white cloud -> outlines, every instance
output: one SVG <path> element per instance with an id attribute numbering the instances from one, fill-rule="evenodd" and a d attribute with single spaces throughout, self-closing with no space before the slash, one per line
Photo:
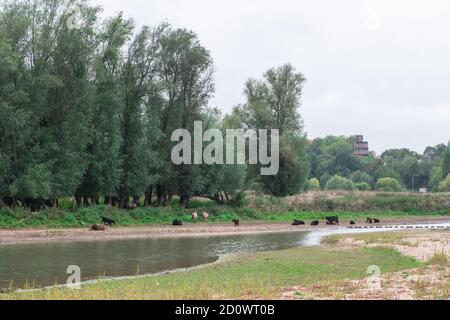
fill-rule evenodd
<path id="1" fill-rule="evenodd" d="M 267 0 L 225 1 L 195 0 L 186 1 L 178 0 L 92 0 L 105 8 L 105 15 L 111 15 L 120 11 L 134 18 L 139 25 L 145 24 L 154 25 L 166 20 L 175 25 L 189 28 L 197 32 L 203 44 L 211 50 L 216 66 L 217 93 L 212 103 L 227 111 L 244 100 L 242 94 L 244 81 L 250 77 L 259 77 L 268 68 L 290 62 L 307 77 L 308 82 L 305 88 L 302 111 L 309 136 L 316 137 L 331 134 L 364 134 L 378 153 L 386 148 L 406 146 L 420 152 L 428 145 L 446 142 L 450 139 L 450 42 L 448 35 L 450 28 L 450 2 L 443 0 L 425 1 L 417 0 L 364 0 L 309 0 L 297 1 L 279 0 L 275 2 Z"/>

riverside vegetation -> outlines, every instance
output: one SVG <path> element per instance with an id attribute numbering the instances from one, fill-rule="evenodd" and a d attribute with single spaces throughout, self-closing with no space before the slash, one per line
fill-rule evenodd
<path id="1" fill-rule="evenodd" d="M 140 205 L 146 207 L 171 207 L 173 199 L 177 198 L 180 207 L 191 208 L 190 201 L 196 197 L 209 198 L 222 205 L 242 206 L 243 192 L 250 190 L 278 197 L 292 196 L 307 190 L 371 190 L 391 192 L 427 188 L 432 191 L 450 192 L 450 145 L 429 146 L 422 154 L 406 149 L 387 150 L 379 156 L 373 154 L 363 158 L 353 156 L 354 136 L 308 139 L 301 113 L 305 76 L 288 63 L 268 70 L 258 79 L 248 79 L 243 88 L 245 102 L 224 115 L 211 101 L 215 89 L 213 56 L 192 30 L 174 27 L 167 23 L 137 28 L 134 21 L 120 14 L 102 19 L 101 9 L 86 0 L 1 1 L 0 8 L 0 187 L 0 208 L 25 208 L 37 213 L 46 207 L 58 207 L 47 215 L 57 215 L 64 211 L 64 198 L 74 198 L 78 207 L 97 207 L 101 202 L 124 209 Z M 203 122 L 203 130 L 218 129 L 224 132 L 228 129 L 278 129 L 280 134 L 280 169 L 275 176 L 260 176 L 261 165 L 175 165 L 171 160 L 171 152 L 178 143 L 171 141 L 172 134 L 181 128 L 192 132 L 196 121 Z M 74 8 L 78 13 L 76 27 L 72 24 Z M 325 210 L 340 210 L 329 202 Z M 376 210 L 400 210 L 388 208 L 374 206 Z M 432 211 L 435 209 L 418 206 L 418 210 Z M 11 211 L 6 210 L 7 216 L 0 219 L 11 219 Z M 292 210 L 287 206 L 277 213 Z M 398 201 L 406 198 L 399 194 Z M 294 211 L 307 209 L 294 207 Z M 406 206 L 400 202 L 396 207 Z"/>
<path id="2" fill-rule="evenodd" d="M 237 218 L 243 221 L 289 222 L 295 219 L 311 220 L 322 219 L 331 213 L 339 215 L 343 219 L 361 219 L 365 220 L 368 215 L 385 218 L 396 218 L 440 216 L 448 216 L 450 209 L 450 194 L 416 194 L 357 192 L 341 192 L 312 192 L 284 198 L 248 194 L 242 207 L 235 207 L 220 205 L 213 201 L 205 199 L 196 199 L 190 202 L 189 208 L 181 208 L 176 198 L 172 201 L 172 206 L 163 208 L 139 207 L 134 210 L 122 210 L 118 208 L 104 205 L 84 208 L 77 208 L 71 199 L 61 200 L 59 208 L 49 209 L 34 213 L 24 209 L 0 209 L 0 228 L 35 228 L 39 227 L 60 228 L 83 228 L 99 222 L 102 216 L 106 215 L 117 221 L 120 226 L 139 226 L 157 224 L 171 224 L 174 219 L 178 219 L 184 222 L 192 222 L 189 212 L 196 210 L 200 212 L 207 211 L 210 215 L 209 223 L 220 222 L 228 223 Z"/>

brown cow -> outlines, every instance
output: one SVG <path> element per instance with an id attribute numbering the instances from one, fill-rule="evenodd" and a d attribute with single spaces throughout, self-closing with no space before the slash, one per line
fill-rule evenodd
<path id="1" fill-rule="evenodd" d="M 107 227 L 108 226 L 95 224 L 91 226 L 90 231 L 106 231 L 107 229 Z"/>

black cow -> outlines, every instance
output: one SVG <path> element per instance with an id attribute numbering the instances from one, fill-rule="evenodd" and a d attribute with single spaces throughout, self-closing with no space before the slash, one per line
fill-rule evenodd
<path id="1" fill-rule="evenodd" d="M 356 222 L 354 221 L 350 221 L 350 225 L 356 225 Z"/>
<path id="2" fill-rule="evenodd" d="M 373 219 L 373 222 L 377 224 L 381 222 L 379 219 Z"/>
<path id="3" fill-rule="evenodd" d="M 311 225 L 312 226 L 319 226 L 320 222 L 321 221 L 316 220 L 312 222 Z"/>
<path id="4" fill-rule="evenodd" d="M 305 225 L 305 222 L 300 220 L 294 220 L 294 223 L 293 221 L 292 226 L 296 226 Z"/>
<path id="5" fill-rule="evenodd" d="M 367 218 L 366 223 L 371 224 L 373 224 L 374 220 L 371 218 Z"/>
<path id="6" fill-rule="evenodd" d="M 339 225 L 339 217 L 335 216 L 331 216 L 333 217 L 326 217 L 327 223 L 327 225 Z"/>
<path id="7" fill-rule="evenodd" d="M 102 222 L 104 225 L 108 225 L 108 226 L 112 227 L 113 224 L 116 224 L 116 221 L 110 218 L 106 217 L 102 217 Z"/>
<path id="8" fill-rule="evenodd" d="M 236 219 L 231 221 L 234 223 L 235 227 L 239 227 L 240 225 L 240 220 Z"/>
<path id="9" fill-rule="evenodd" d="M 181 220 L 177 219 L 175 219 L 172 224 L 174 226 L 183 226 L 183 222 Z"/>

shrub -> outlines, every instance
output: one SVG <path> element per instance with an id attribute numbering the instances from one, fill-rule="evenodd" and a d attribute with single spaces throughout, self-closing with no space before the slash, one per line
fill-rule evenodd
<path id="1" fill-rule="evenodd" d="M 336 175 L 328 181 L 325 187 L 325 190 L 355 190 L 355 186 L 353 182 L 350 180 L 346 178 Z"/>
<path id="2" fill-rule="evenodd" d="M 355 183 L 355 187 L 360 191 L 369 191 L 371 190 L 371 186 L 366 182 L 357 182 L 359 183 Z"/>
<path id="3" fill-rule="evenodd" d="M 310 179 L 307 184 L 307 191 L 319 191 L 321 189 L 319 180 L 316 178 L 312 178 L 314 179 Z"/>
<path id="4" fill-rule="evenodd" d="M 321 189 L 325 189 L 326 185 L 328 182 L 332 177 L 330 174 L 326 173 L 320 177 L 320 185 Z"/>
<path id="5" fill-rule="evenodd" d="M 442 192 L 450 192 L 450 174 L 448 174 L 448 175 L 439 185 L 439 191 Z"/>
<path id="6" fill-rule="evenodd" d="M 404 190 L 404 189 L 400 183 L 400 182 L 393 178 L 382 178 L 377 181 L 375 188 L 377 191 L 390 192 L 400 192 Z"/>
<path id="7" fill-rule="evenodd" d="M 353 173 L 352 173 L 350 177 L 351 180 L 355 183 L 362 183 L 364 182 L 368 184 L 369 185 L 373 185 L 374 180 L 373 177 L 366 173 L 361 171 L 357 171 Z"/>

